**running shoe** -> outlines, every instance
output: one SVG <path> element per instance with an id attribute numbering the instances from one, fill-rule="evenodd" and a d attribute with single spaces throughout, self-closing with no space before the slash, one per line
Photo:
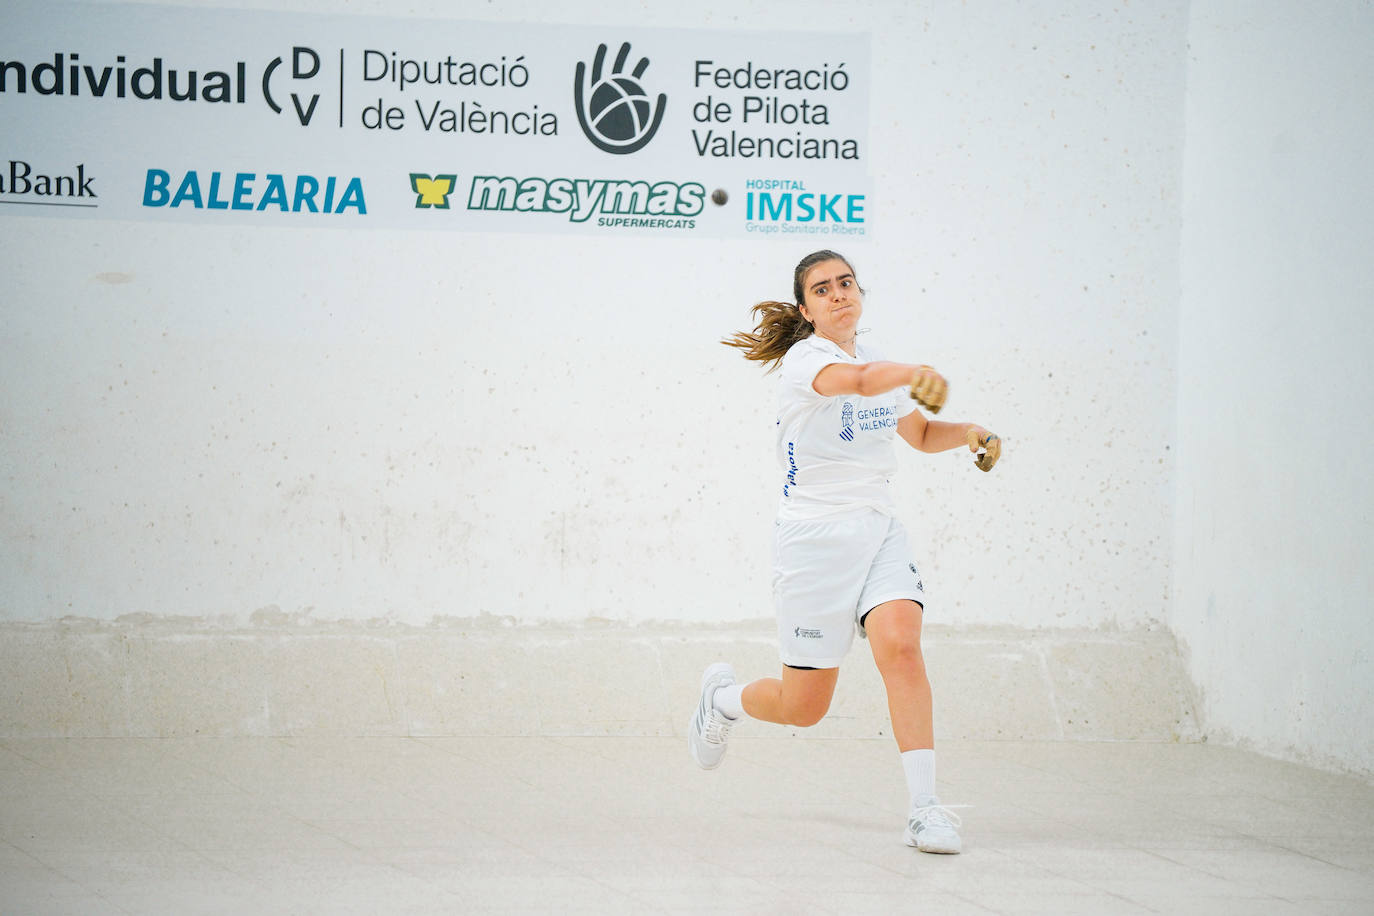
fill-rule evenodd
<path id="1" fill-rule="evenodd" d="M 713 699 L 716 689 L 736 683 L 733 667 L 723 662 L 710 665 L 703 674 L 698 707 L 690 719 L 688 730 L 689 750 L 694 761 L 704 769 L 714 769 L 720 764 L 724 755 L 729 732 L 737 722 L 714 708 Z"/>
<path id="2" fill-rule="evenodd" d="M 910 813 L 904 836 L 905 843 L 923 852 L 941 854 L 959 854 L 961 850 L 961 840 L 956 828 L 960 825 L 960 818 L 948 808 L 941 805 L 935 796 L 925 796 L 917 800 Z"/>

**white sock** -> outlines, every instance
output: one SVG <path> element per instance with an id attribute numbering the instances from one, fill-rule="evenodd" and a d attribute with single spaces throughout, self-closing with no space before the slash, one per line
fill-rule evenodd
<path id="1" fill-rule="evenodd" d="M 742 692 L 745 685 L 734 684 L 719 688 L 714 693 L 712 703 L 713 707 L 729 718 L 736 719 L 746 717 L 742 704 Z"/>
<path id="2" fill-rule="evenodd" d="M 935 784 L 935 753 L 933 749 L 919 749 L 900 753 L 909 791 L 910 801 L 913 807 L 920 798 L 936 795 Z"/>

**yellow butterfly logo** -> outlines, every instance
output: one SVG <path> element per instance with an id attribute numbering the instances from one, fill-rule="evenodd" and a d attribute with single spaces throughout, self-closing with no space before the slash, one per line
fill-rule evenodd
<path id="1" fill-rule="evenodd" d="M 444 174 L 432 176 L 421 173 L 410 173 L 411 188 L 417 195 L 415 207 L 419 209 L 427 208 L 448 209 L 450 205 L 448 198 L 456 186 L 457 174 Z"/>

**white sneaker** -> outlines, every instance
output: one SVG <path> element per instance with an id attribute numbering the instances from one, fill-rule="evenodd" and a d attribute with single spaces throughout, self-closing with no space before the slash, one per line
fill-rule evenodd
<path id="1" fill-rule="evenodd" d="M 720 764 L 725 752 L 729 731 L 737 722 L 714 708 L 713 699 L 716 689 L 736 683 L 733 667 L 726 663 L 715 663 L 707 668 L 703 674 L 699 704 L 689 723 L 688 732 L 689 749 L 692 757 L 698 765 L 705 769 L 714 769 Z"/>
<path id="2" fill-rule="evenodd" d="M 910 814 L 904 835 L 905 843 L 923 852 L 941 854 L 959 854 L 961 850 L 961 840 L 956 828 L 961 822 L 959 817 L 948 808 L 940 805 L 935 796 L 926 796 L 918 799 Z"/>

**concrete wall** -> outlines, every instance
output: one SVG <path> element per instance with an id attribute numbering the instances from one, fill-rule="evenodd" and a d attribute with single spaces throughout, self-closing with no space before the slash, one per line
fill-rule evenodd
<path id="1" fill-rule="evenodd" d="M 1201 714 L 1209 733 L 1287 756 L 1374 772 L 1374 585 L 1368 553 L 1374 529 L 1374 479 L 1360 458 L 1374 448 L 1374 433 L 1364 418 L 1374 400 L 1374 375 L 1369 368 L 1374 292 L 1374 192 L 1366 153 L 1374 142 L 1374 9 L 1366 3 L 1291 4 L 1194 2 L 1190 22 L 1180 331 L 1175 596 L 1168 621 L 1189 654 L 1191 674 L 1201 688 Z"/>
<path id="2" fill-rule="evenodd" d="M 515 647 L 504 663 L 544 659 L 558 639 L 583 640 L 633 664 L 651 690 L 579 729 L 672 728 L 680 672 L 698 663 L 687 633 L 727 633 L 754 660 L 769 608 L 767 534 L 776 491 L 772 452 L 773 382 L 714 341 L 743 324 L 753 300 L 784 296 L 803 243 L 682 241 L 403 232 L 297 231 L 22 219 L 0 211 L 0 545 L 0 641 L 12 687 L 3 728 L 23 734 L 184 733 L 189 728 L 287 734 L 357 725 L 390 734 L 495 729 L 483 719 L 453 723 L 466 652 Z M 1357 411 L 1369 401 L 1369 183 L 1356 165 L 1370 133 L 1369 5 L 1191 4 L 718 3 L 653 6 L 618 1 L 561 5 L 566 21 L 728 29 L 841 29 L 873 32 L 872 151 L 876 234 L 845 246 L 870 291 L 866 324 L 891 356 L 938 364 L 954 382 L 950 413 L 997 429 L 1008 448 L 995 474 L 978 474 L 963 455 L 902 455 L 899 495 L 932 601 L 933 670 L 943 663 L 953 734 L 1195 738 L 1190 694 L 1164 622 L 1182 639 L 1208 734 L 1340 767 L 1373 770 L 1369 604 L 1370 485 L 1358 462 L 1370 443 Z M 547 4 L 296 2 L 289 9 L 423 17 L 545 21 Z M 1078 732 L 1066 707 L 1117 697 L 1118 723 Z M 207 671 L 224 706 L 171 702 Z M 317 685 L 349 679 L 350 664 L 365 672 L 347 703 Z M 875 728 L 867 698 L 835 712 Z M 990 674 L 991 686 L 961 679 L 965 666 Z"/>

